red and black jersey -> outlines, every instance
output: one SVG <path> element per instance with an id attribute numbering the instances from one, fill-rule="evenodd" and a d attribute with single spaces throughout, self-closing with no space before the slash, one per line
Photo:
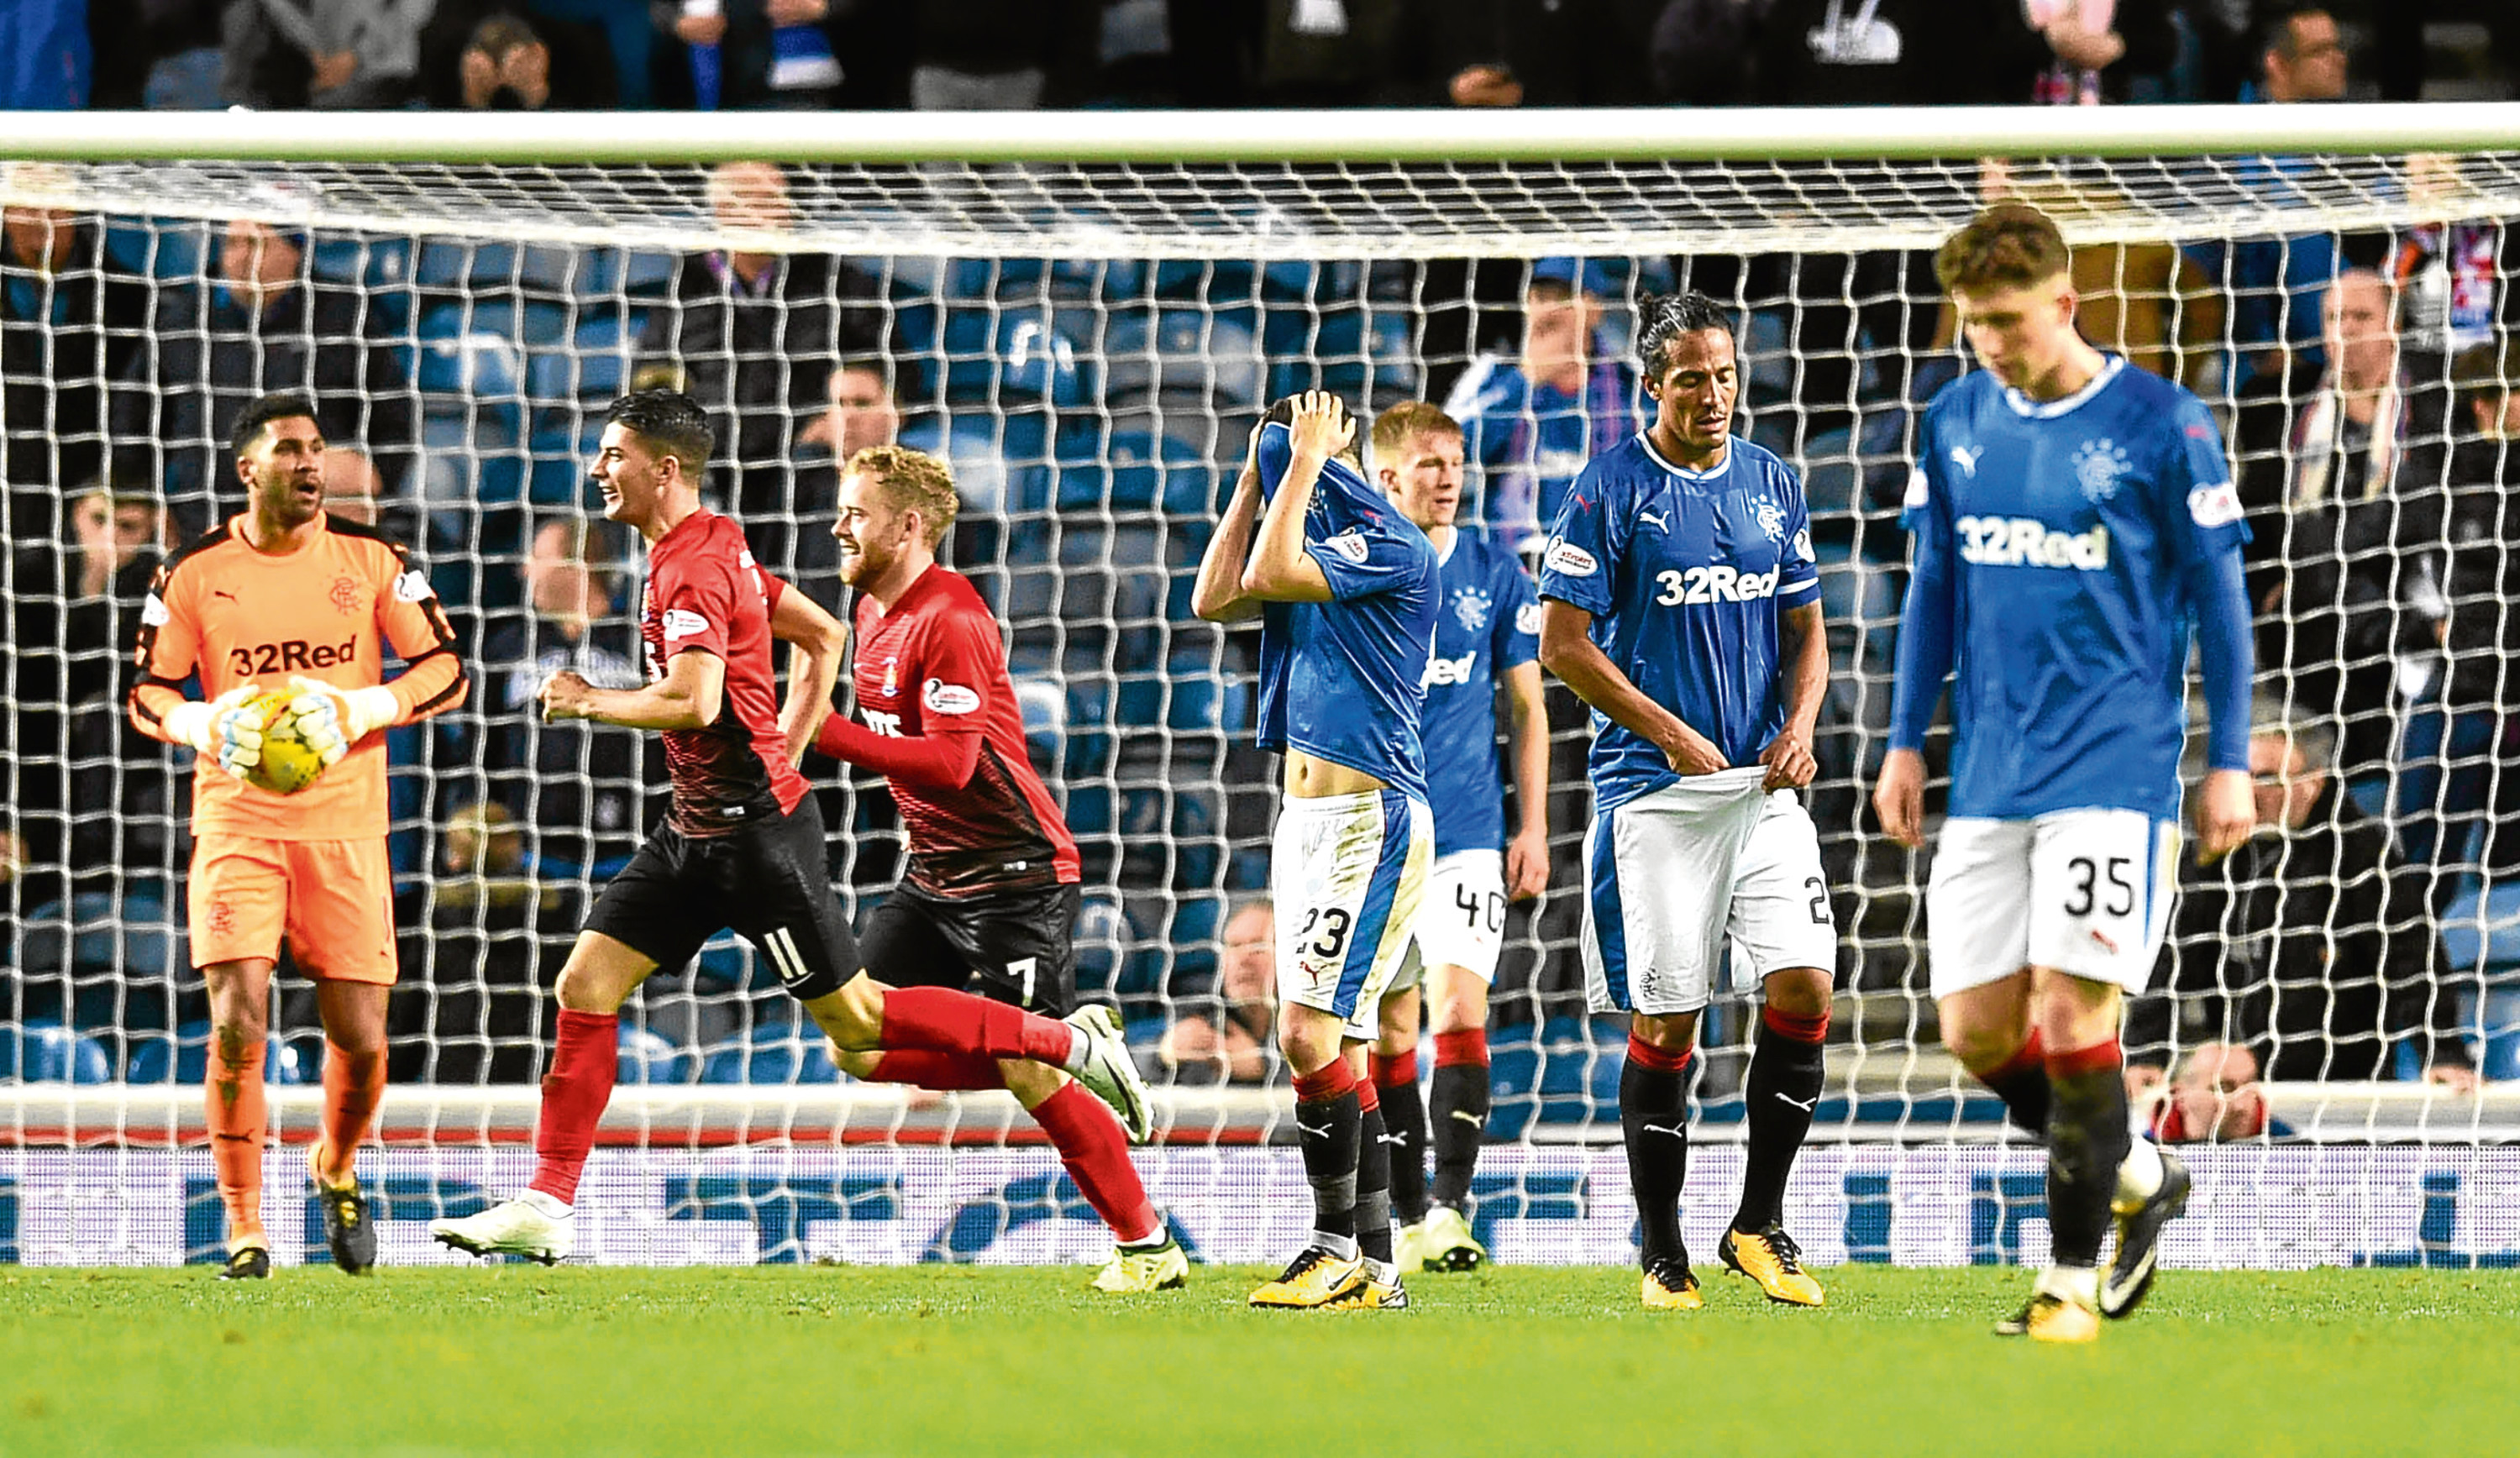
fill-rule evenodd
<path id="1" fill-rule="evenodd" d="M 910 857 L 905 881 L 933 896 L 957 900 L 990 892 L 1080 881 L 1079 852 L 1053 799 L 1028 760 L 1021 720 L 997 623 L 969 580 L 940 564 L 925 570 L 888 611 L 862 594 L 854 615 L 852 682 L 863 730 L 835 715 L 816 741 L 828 754 L 885 773 L 907 829 Z"/>
<path id="2" fill-rule="evenodd" d="M 663 737 L 672 788 L 671 820 L 682 834 L 696 839 L 727 835 L 772 811 L 785 816 L 807 794 L 808 784 L 788 758 L 779 721 L 767 590 L 739 527 L 727 518 L 701 508 L 650 545 L 640 622 L 649 680 L 661 681 L 672 656 L 694 649 L 714 654 L 724 663 L 724 692 L 717 720 L 703 729 L 666 731 Z"/>

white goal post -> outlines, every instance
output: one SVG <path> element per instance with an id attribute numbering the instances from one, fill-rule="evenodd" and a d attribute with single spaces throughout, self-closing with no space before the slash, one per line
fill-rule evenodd
<path id="1" fill-rule="evenodd" d="M 550 525 L 584 522 L 583 450 L 610 395 L 651 377 L 704 382 L 729 437 L 722 494 L 779 567 L 810 578 L 829 512 L 800 462 L 829 463 L 828 378 L 867 367 L 895 397 L 903 439 L 952 458 L 967 498 L 954 552 L 1004 615 L 1035 756 L 1087 850 L 1080 980 L 1126 1012 L 1170 1131 L 1145 1168 L 1216 1259 L 1276 1249 L 1254 1191 L 1291 1170 L 1283 1081 L 1219 1086 L 1217 1066 L 1171 1055 L 1176 1027 L 1229 1021 L 1227 919 L 1261 882 L 1271 780 L 1250 746 L 1250 644 L 1188 618 L 1185 585 L 1251 420 L 1274 394 L 1321 382 L 1371 411 L 1522 368 L 1525 290 L 1544 273 L 1597 297 L 1580 385 L 1552 410 L 1507 404 L 1476 420 L 1466 511 L 1516 531 L 1589 424 L 1616 418 L 1639 296 L 1696 286 L 1737 311 L 1745 430 L 1803 473 L 1823 547 L 1833 681 L 1815 789 L 1842 945 L 1826 1100 L 1790 1199 L 1816 1259 L 2029 1259 L 2044 1238 L 2021 1180 L 2039 1162 L 1937 1043 L 1922 967 L 1921 860 L 1877 837 L 1863 799 L 1883 745 L 1905 542 L 1896 517 L 1914 420 L 1931 390 L 1963 368 L 1923 257 L 1990 197 L 2035 200 L 2065 228 L 2093 337 L 2198 389 L 2252 470 L 2286 475 L 2328 278 L 2375 262 L 2437 413 L 2414 420 L 2405 456 L 2452 471 L 2476 381 L 2452 369 L 2520 330 L 2520 103 L 2383 106 L 1739 110 L 906 113 L 24 113 L 0 132 L 0 205 L 60 216 L 96 243 L 57 278 L 6 272 L 55 308 L 34 330 L 74 373 L 10 379 L 6 828 L 24 862 L 0 903 L 0 1251 L 44 1260 L 198 1259 L 201 1004 L 183 948 L 184 763 L 96 724 L 123 648 L 84 628 L 71 502 L 100 480 L 198 527 L 225 503 L 209 474 L 239 384 L 216 361 L 271 354 L 255 324 L 217 313 L 223 257 L 254 237 L 293 249 L 296 286 L 338 306 L 298 331 L 319 390 L 345 394 L 384 525 L 412 543 L 467 635 L 472 701 L 396 742 L 395 846 L 404 957 L 382 1162 L 408 1207 L 388 1223 L 388 1259 L 426 1257 L 416 1213 L 521 1169 L 553 979 L 573 919 L 652 807 L 655 773 L 630 739 L 528 733 L 515 685 L 602 640 L 541 637 L 531 585 Z M 2501 863 L 2491 823 L 2520 793 L 2419 634 L 2520 611 L 2474 577 L 2409 590 L 2455 543 L 2386 532 L 2313 562 L 2375 636 L 2267 672 L 2278 697 L 2378 679 L 2379 697 L 2348 706 L 2334 797 L 2391 829 L 2422 912 L 2317 927 L 2374 953 L 2338 975 L 2372 1006 L 2365 1023 L 2307 1030 L 2272 929 L 2186 927 L 2131 1050 L 2172 1069 L 2202 1041 L 2238 1041 L 2271 1065 L 2265 1132 L 2199 1157 L 2229 1211 L 2169 1252 L 2191 1265 L 2502 1257 L 2520 1246 L 2520 1081 L 2458 1093 L 2420 1077 L 2452 1042 L 2490 1077 L 2520 1080 L 2520 863 Z M 608 1259 L 1070 1259 L 1094 1243 L 1022 1119 L 998 1095 L 931 1098 L 826 1080 L 749 953 L 729 941 L 627 1009 L 642 1039 L 591 1177 L 634 1211 L 590 1242 Z M 1551 891 L 1513 918 L 1497 992 L 1498 1105 L 1480 1189 L 1505 1259 L 1625 1259 L 1615 1029 L 1584 1015 L 1573 952 L 1583 724 L 1553 712 Z M 777 347 L 699 333 L 691 261 L 715 250 L 836 261 L 811 296 L 776 294 Z M 837 880 L 859 917 L 897 873 L 899 835 L 876 782 L 819 763 Z M 1689 1210 L 1714 1213 L 1736 1171 L 1744 1020 L 1734 999 L 1710 1020 Z M 719 1228 L 795 1176 L 832 1212 L 755 1246 Z M 491 808 L 518 828 L 521 862 L 458 865 L 454 835 Z M 725 206 L 713 167 L 778 162 L 777 208 Z M 563 532 L 621 613 L 636 554 Z M 75 353 L 72 284 L 134 301 Z M 305 1019 L 283 993 L 284 1065 L 313 1079 Z M 275 1132 L 302 1137 L 313 1090 L 274 1087 Z M 991 1239 L 937 1234 L 994 1199 L 1009 1213 Z M 2387 562 L 2389 587 L 2355 596 L 2355 560 Z M 274 1152 L 271 1186 L 294 1190 L 293 1154 Z"/>

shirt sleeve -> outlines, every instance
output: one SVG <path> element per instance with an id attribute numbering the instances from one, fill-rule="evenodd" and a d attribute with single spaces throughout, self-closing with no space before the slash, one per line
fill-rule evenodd
<path id="1" fill-rule="evenodd" d="M 1903 507 L 1902 521 L 1912 537 L 1911 580 L 1903 606 L 1896 657 L 1890 744 L 1893 749 L 1921 750 L 1955 658 L 1952 534 L 1941 483 L 1933 478 L 1938 456 L 1934 416 L 1930 411 L 1918 430 L 1917 454 Z"/>
<path id="2" fill-rule="evenodd" d="M 956 611 L 931 624 L 924 638 L 917 669 L 920 679 L 921 723 L 926 735 L 980 734 L 986 729 L 987 695 L 999 672 L 998 643 L 994 625 L 968 611 Z"/>
<path id="3" fill-rule="evenodd" d="M 428 577 L 397 547 L 390 555 L 391 582 L 378 600 L 380 631 L 407 667 L 389 685 L 401 705 L 404 722 L 432 715 L 461 703 L 469 690 L 469 681 L 456 650 L 457 637 Z"/>
<path id="4" fill-rule="evenodd" d="M 1305 552 L 1320 565 L 1334 600 L 1347 601 L 1393 590 L 1422 574 L 1427 548 L 1422 539 L 1393 528 L 1387 519 L 1378 524 L 1351 526 L 1321 541 L 1306 541 Z"/>
<path id="5" fill-rule="evenodd" d="M 689 555 L 673 564 L 672 571 L 658 573 L 657 599 L 665 660 L 695 648 L 725 659 L 738 588 L 737 563 L 723 552 Z"/>
<path id="6" fill-rule="evenodd" d="M 1589 464 L 1567 492 L 1543 552 L 1538 596 L 1560 600 L 1598 616 L 1613 604 L 1609 565 L 1612 543 L 1605 484 L 1597 466 Z"/>
<path id="7" fill-rule="evenodd" d="M 1497 673 L 1537 661 L 1542 613 L 1531 580 L 1516 559 L 1500 552 L 1495 596 L 1497 607 L 1491 626 L 1492 637 L 1491 659 Z"/>
<path id="8" fill-rule="evenodd" d="M 160 566 L 142 603 L 135 652 L 137 672 L 127 700 L 133 726 L 153 737 L 165 739 L 162 715 L 186 698 L 182 685 L 197 671 L 201 641 L 200 623 L 173 577 L 175 563 Z"/>
<path id="9" fill-rule="evenodd" d="M 2251 537 L 2224 452 L 2220 432 L 2200 402 L 2189 396 L 2182 399 L 2169 423 L 2176 433 L 2160 471 L 2158 519 L 2182 567 L 2196 618 L 2203 692 L 2208 708 L 2208 762 L 2211 770 L 2245 770 L 2253 660 L 2252 614 L 2244 579 L 2241 550 Z"/>
<path id="10" fill-rule="evenodd" d="M 1808 503 L 1800 481 L 1789 467 L 1779 465 L 1783 498 L 1787 504 L 1784 541 L 1779 553 L 1778 579 L 1775 594 L 1779 605 L 1790 610 L 1819 601 L 1820 583 L 1819 570 L 1810 530 Z"/>

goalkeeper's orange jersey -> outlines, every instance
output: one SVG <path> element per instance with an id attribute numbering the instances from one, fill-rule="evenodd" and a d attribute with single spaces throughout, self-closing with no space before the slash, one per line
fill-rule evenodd
<path id="1" fill-rule="evenodd" d="M 283 555 L 257 552 L 245 537 L 248 517 L 241 513 L 185 547 L 162 564 L 143 607 L 137 649 L 139 674 L 130 695 L 130 716 L 143 732 L 168 739 L 161 717 L 184 698 L 183 681 L 198 675 L 202 698 L 212 699 L 241 684 L 285 690 L 292 676 L 313 677 L 346 690 L 383 683 L 384 647 L 406 660 L 407 670 L 390 684 L 405 722 L 460 704 L 468 687 L 446 616 L 425 575 L 410 563 L 404 550 L 371 528 L 320 515 L 310 542 Z M 294 842 L 382 836 L 388 828 L 384 736 L 374 732 L 310 785 L 292 796 L 279 795 L 234 778 L 204 755 L 196 767 L 193 831 Z"/>

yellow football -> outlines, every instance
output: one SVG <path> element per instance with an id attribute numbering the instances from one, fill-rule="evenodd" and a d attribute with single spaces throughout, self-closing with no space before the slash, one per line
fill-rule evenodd
<path id="1" fill-rule="evenodd" d="M 248 775 L 248 782 L 273 793 L 289 795 L 303 789 L 318 777 L 325 768 L 320 756 L 296 734 L 294 716 L 288 707 L 297 694 L 285 690 L 266 690 L 248 701 L 248 706 L 262 719 L 263 741 L 259 764 Z"/>

